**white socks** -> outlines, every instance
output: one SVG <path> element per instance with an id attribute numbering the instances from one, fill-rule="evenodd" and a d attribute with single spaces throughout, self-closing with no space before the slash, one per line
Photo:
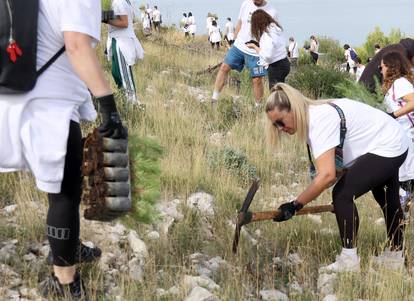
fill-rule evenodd
<path id="1" fill-rule="evenodd" d="M 215 90 L 213 92 L 212 99 L 216 101 L 218 100 L 220 93 L 219 91 Z"/>
<path id="2" fill-rule="evenodd" d="M 342 248 L 341 255 L 342 255 L 350 257 L 357 257 L 357 248 Z"/>

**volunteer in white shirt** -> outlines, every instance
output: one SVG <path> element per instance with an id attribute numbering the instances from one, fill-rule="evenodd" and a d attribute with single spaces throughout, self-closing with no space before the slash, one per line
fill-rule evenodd
<path id="1" fill-rule="evenodd" d="M 405 132 L 410 142 L 408 155 L 406 160 L 399 170 L 399 178 L 403 190 L 400 195 L 403 206 L 408 197 L 413 193 L 414 167 L 414 86 L 414 74 L 411 68 L 410 62 L 401 54 L 397 52 L 391 52 L 384 55 L 381 62 L 381 69 L 384 79 L 382 89 L 385 95 L 384 102 L 388 113 L 397 120 Z"/>
<path id="2" fill-rule="evenodd" d="M 157 6 L 154 6 L 153 15 L 153 22 L 155 30 L 159 32 L 160 30 L 161 19 L 162 19 L 160 11 L 159 11 Z"/>
<path id="3" fill-rule="evenodd" d="M 356 78 L 356 82 L 358 82 L 361 76 L 365 69 L 365 65 L 363 65 L 361 60 L 358 56 L 355 60 L 356 66 L 356 71 L 355 76 Z"/>
<path id="4" fill-rule="evenodd" d="M 290 71 L 290 63 L 287 57 L 286 43 L 281 25 L 263 10 L 259 9 L 252 14 L 251 21 L 251 32 L 253 37 L 259 42 L 259 46 L 255 43 L 251 43 L 245 44 L 250 48 L 254 49 L 259 55 L 260 59 L 259 64 L 267 69 L 268 73 L 269 87 L 270 90 L 277 82 L 284 82 L 286 77 Z"/>
<path id="5" fill-rule="evenodd" d="M 183 17 L 180 21 L 180 26 L 182 29 L 185 35 L 185 37 L 189 37 L 189 23 L 188 18 L 186 13 L 183 13 Z"/>
<path id="6" fill-rule="evenodd" d="M 211 45 L 212 48 L 216 47 L 216 48 L 218 51 L 220 47 L 221 37 L 221 33 L 220 28 L 215 20 L 212 23 L 212 24 L 209 31 L 209 38 Z"/>
<path id="7" fill-rule="evenodd" d="M 97 97 L 102 117 L 101 132 L 110 137 L 126 137 L 126 132 L 120 120 L 111 89 L 93 47 L 100 38 L 101 2 L 89 0 L 58 1 L 52 0 L 39 0 L 37 69 L 43 66 L 65 44 L 66 50 L 38 79 L 35 87 L 27 93 L 11 95 L 0 95 L 0 172 L 24 170 L 32 172 L 39 190 L 48 193 L 49 205 L 46 223 L 46 233 L 51 247 L 54 273 L 40 284 L 41 294 L 46 298 L 55 300 L 60 297 L 79 298 L 86 297 L 85 287 L 74 265 L 79 262 L 91 260 L 100 256 L 100 250 L 96 248 L 91 249 L 79 243 L 79 207 L 81 192 L 81 175 L 82 149 L 80 120 L 94 120 L 97 116 L 89 93 Z"/>
<path id="8" fill-rule="evenodd" d="M 143 59 L 144 55 L 143 49 L 138 39 L 135 34 L 133 26 L 134 12 L 130 0 L 112 0 L 112 8 L 117 18 L 110 20 L 104 20 L 109 24 L 108 29 L 108 38 L 107 42 L 108 58 L 112 64 L 112 75 L 119 89 L 124 90 L 128 100 L 138 103 L 139 102 L 136 94 L 136 88 L 133 75 L 132 68 L 139 59 Z"/>
<path id="9" fill-rule="evenodd" d="M 297 65 L 297 61 L 299 57 L 299 49 L 297 43 L 292 36 L 289 38 L 288 55 L 289 59 L 292 65 Z"/>
<path id="10" fill-rule="evenodd" d="M 232 46 L 234 42 L 235 36 L 235 29 L 230 17 L 228 17 L 225 26 L 225 38 L 230 47 L 231 46 Z"/>
<path id="11" fill-rule="evenodd" d="M 197 29 L 195 17 L 193 16 L 192 12 L 189 12 L 188 15 L 189 32 L 189 34 L 193 37 L 195 36 Z"/>
<path id="12" fill-rule="evenodd" d="M 398 170 L 407 156 L 408 142 L 406 134 L 398 123 L 383 112 L 360 102 L 348 99 L 310 100 L 295 89 L 286 84 L 278 83 L 269 97 L 265 108 L 269 122 L 268 131 L 269 143 L 274 147 L 281 143 L 280 137 L 282 133 L 299 136 L 297 141 L 308 144 L 316 169 L 316 175 L 306 189 L 293 201 L 282 204 L 279 208 L 282 212 L 275 220 L 281 222 L 289 219 L 299 210 L 317 197 L 336 181 L 332 194 L 333 204 L 342 243 L 342 251 L 334 263 L 323 268 L 322 271 L 359 271 L 360 263 L 356 247 L 359 222 L 358 212 L 354 202 L 359 197 L 371 191 L 384 214 L 391 251 L 387 251 L 388 256 L 382 258 L 385 265 L 387 261 L 398 262 L 398 268 L 404 267 L 403 251 L 403 214 L 399 200 Z M 338 162 L 342 150 L 342 167 L 346 168 L 345 172 L 337 175 Z M 339 148 L 341 143 L 340 128 L 346 129 L 342 149 Z"/>
<path id="13" fill-rule="evenodd" d="M 264 67 L 258 64 L 259 60 L 259 57 L 255 50 L 247 47 L 246 43 L 252 40 L 250 25 L 251 16 L 256 9 L 261 9 L 265 11 L 275 20 L 277 20 L 277 12 L 275 8 L 265 0 L 246 0 L 242 3 L 236 27 L 235 34 L 236 39 L 233 45 L 228 51 L 223 63 L 220 68 L 216 78 L 212 99 L 212 103 L 216 103 L 223 88 L 229 72 L 233 69 L 241 72 L 245 66 L 250 72 L 250 77 L 252 78 L 254 99 L 256 107 L 260 107 L 264 91 L 262 78 L 267 75 Z"/>
<path id="14" fill-rule="evenodd" d="M 344 56 L 347 63 L 347 72 L 354 74 L 356 73 L 357 65 L 354 59 L 356 59 L 356 53 L 354 49 L 352 48 L 347 44 L 346 43 L 343 47 L 344 49 Z M 352 56 L 351 52 L 353 53 L 354 57 L 353 59 Z"/>
<path id="15" fill-rule="evenodd" d="M 316 65 L 319 57 L 319 43 L 317 39 L 313 34 L 310 38 L 310 46 L 309 50 L 312 60 L 313 63 Z"/>

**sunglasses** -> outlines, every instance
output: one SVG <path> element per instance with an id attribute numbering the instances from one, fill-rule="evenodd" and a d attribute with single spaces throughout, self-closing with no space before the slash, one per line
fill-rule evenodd
<path id="1" fill-rule="evenodd" d="M 273 126 L 277 128 L 278 129 L 283 129 L 285 127 L 285 123 L 283 121 L 279 120 L 275 120 L 273 123 Z"/>

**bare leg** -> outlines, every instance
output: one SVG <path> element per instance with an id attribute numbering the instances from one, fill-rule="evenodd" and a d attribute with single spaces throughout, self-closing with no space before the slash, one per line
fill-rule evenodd
<path id="1" fill-rule="evenodd" d="M 264 94 L 264 90 L 262 77 L 254 77 L 253 79 L 252 77 L 253 87 L 253 92 L 256 103 L 260 103 Z"/>
<path id="2" fill-rule="evenodd" d="M 61 284 L 68 284 L 73 282 L 74 281 L 74 277 L 76 270 L 75 266 L 63 267 L 58 266 L 54 265 L 53 267 L 55 276 L 56 276 Z"/>
<path id="3" fill-rule="evenodd" d="M 227 79 L 228 73 L 229 73 L 231 69 L 230 66 L 224 63 L 222 63 L 218 72 L 215 82 L 214 91 L 218 93 L 220 93 L 222 90 L 224 86 Z M 218 95 L 217 98 L 214 98 L 213 96 L 213 101 L 217 101 L 218 99 Z"/>

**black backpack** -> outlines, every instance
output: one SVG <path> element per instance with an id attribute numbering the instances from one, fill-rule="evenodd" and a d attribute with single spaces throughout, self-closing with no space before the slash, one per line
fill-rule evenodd
<path id="1" fill-rule="evenodd" d="M 40 69 L 36 71 L 37 51 L 37 31 L 39 7 L 39 0 L 0 0 L 0 94 L 10 94 L 23 93 L 31 90 L 35 86 L 37 78 L 65 51 L 64 46 Z"/>

